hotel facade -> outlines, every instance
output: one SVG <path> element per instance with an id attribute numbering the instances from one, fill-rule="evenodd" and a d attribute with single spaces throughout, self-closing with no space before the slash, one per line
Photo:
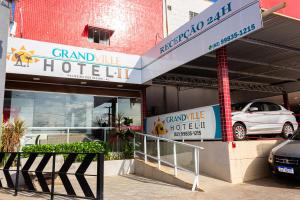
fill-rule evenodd
<path id="1" fill-rule="evenodd" d="M 157 0 L 89 1 L 80 0 L 62 1 L 49 1 L 24 0 L 20 1 L 12 1 L 11 10 L 11 22 L 6 59 L 6 79 L 3 117 L 5 121 L 20 118 L 24 120 L 30 133 L 68 127 L 74 129 L 74 141 L 81 140 L 89 134 L 96 138 L 95 129 L 105 130 L 115 128 L 119 117 L 128 117 L 132 119 L 131 128 L 138 131 L 143 130 L 145 116 L 160 114 L 218 103 L 218 96 L 217 91 L 200 88 L 181 92 L 181 96 L 201 95 L 201 101 L 196 98 L 180 98 L 179 89 L 173 86 L 152 85 L 151 81 L 144 83 L 141 74 L 145 63 L 141 56 L 182 25 L 190 20 L 211 5 L 213 1 L 202 0 L 196 1 Z M 274 0 L 260 1 L 262 8 L 268 8 L 275 4 Z"/>

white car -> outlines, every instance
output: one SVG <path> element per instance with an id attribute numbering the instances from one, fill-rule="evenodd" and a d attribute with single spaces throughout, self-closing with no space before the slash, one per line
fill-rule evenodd
<path id="1" fill-rule="evenodd" d="M 279 105 L 269 102 L 263 102 L 255 101 L 257 102 L 234 104 L 232 106 L 232 116 L 233 132 L 235 140 L 244 140 L 247 135 L 258 134 L 282 134 L 283 138 L 287 138 L 294 134 L 298 127 L 298 124 L 295 117 L 292 112 Z"/>

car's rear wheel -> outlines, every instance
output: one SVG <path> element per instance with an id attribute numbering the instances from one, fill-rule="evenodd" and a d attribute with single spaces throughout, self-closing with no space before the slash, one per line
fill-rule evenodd
<path id="1" fill-rule="evenodd" d="M 237 140 L 244 140 L 246 137 L 246 133 L 247 131 L 245 126 L 241 123 L 238 122 L 234 124 L 233 127 L 233 131 L 234 139 Z"/>
<path id="2" fill-rule="evenodd" d="M 289 123 L 285 123 L 282 130 L 282 135 L 284 138 L 288 138 L 294 134 L 294 129 L 292 125 L 292 124 Z"/>

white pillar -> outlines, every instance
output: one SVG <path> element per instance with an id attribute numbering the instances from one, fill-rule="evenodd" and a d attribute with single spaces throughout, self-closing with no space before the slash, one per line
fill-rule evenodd
<path id="1" fill-rule="evenodd" d="M 4 95 L 5 90 L 6 70 L 6 59 L 7 49 L 8 31 L 10 14 L 10 10 L 6 1 L 0 1 L 0 11 L 0 17 L 1 21 L 0 26 L 0 123 L 2 123 L 3 119 L 3 113 Z M 1 128 L 0 130 L 0 135 L 1 133 Z"/>

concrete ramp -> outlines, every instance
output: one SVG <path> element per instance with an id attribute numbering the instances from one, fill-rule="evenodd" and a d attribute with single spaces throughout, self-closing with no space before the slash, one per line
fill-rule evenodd
<path id="1" fill-rule="evenodd" d="M 194 175 L 188 172 L 183 172 L 185 171 L 178 170 L 178 175 L 176 178 L 174 175 L 174 168 L 169 167 L 164 165 L 161 165 L 161 169 L 158 168 L 157 164 L 150 161 L 146 162 L 146 164 L 143 160 L 137 159 L 135 159 L 134 164 L 135 169 L 135 173 L 136 175 L 151 179 L 157 180 L 163 182 L 181 187 L 187 189 L 191 190 L 193 186 Z M 203 191 L 199 188 L 196 188 L 196 191 Z"/>
<path id="2" fill-rule="evenodd" d="M 193 185 L 194 175 L 188 172 L 182 171 L 183 170 L 178 170 L 178 175 L 176 178 L 174 175 L 174 169 L 172 168 L 167 166 L 161 165 L 161 170 L 158 169 L 158 167 L 157 163 L 149 161 L 150 162 L 145 163 L 144 160 L 139 159 L 135 159 L 135 175 L 159 181 L 180 187 L 188 190 L 192 190 L 191 189 Z M 200 175 L 199 179 L 200 187 L 197 188 L 196 191 L 201 192 L 213 192 L 217 188 L 232 187 L 232 184 L 227 182 L 204 175 Z"/>

